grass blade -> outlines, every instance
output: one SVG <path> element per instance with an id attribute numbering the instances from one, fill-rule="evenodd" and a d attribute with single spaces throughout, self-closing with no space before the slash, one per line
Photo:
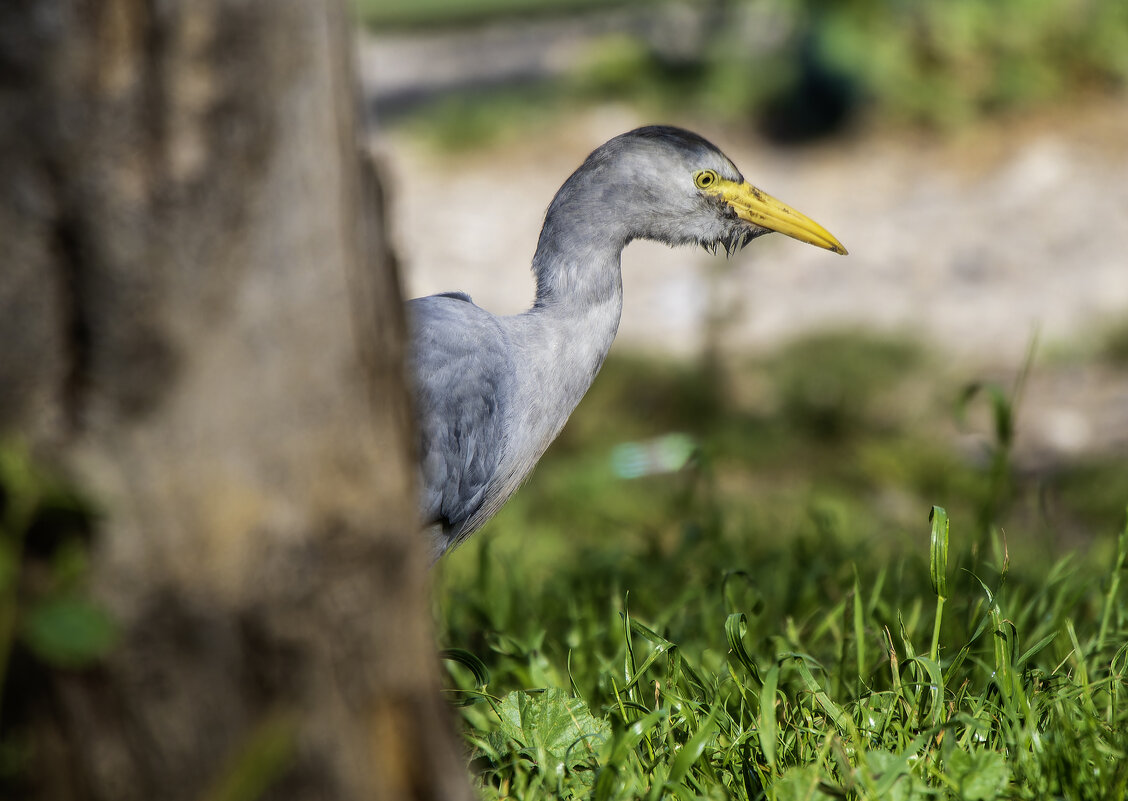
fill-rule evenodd
<path id="1" fill-rule="evenodd" d="M 948 595 L 947 570 L 948 564 L 949 536 L 949 520 L 946 510 L 939 506 L 933 506 L 929 516 L 929 521 L 931 525 L 930 548 L 930 575 L 933 592 L 942 599 L 946 599 Z"/>
<path id="2" fill-rule="evenodd" d="M 859 693 L 865 681 L 866 663 L 867 665 L 866 653 L 864 619 L 863 604 L 861 595 L 860 580 L 856 562 L 854 566 L 853 606 L 853 631 L 855 643 L 857 686 Z"/>
<path id="3" fill-rule="evenodd" d="M 1119 590 L 1120 574 L 1128 560 L 1128 516 L 1126 516 L 1126 522 L 1118 538 L 1116 562 L 1111 572 L 1109 587 L 1105 597 L 1101 621 L 1096 643 L 1096 651 L 1101 650 L 1107 635 L 1112 613 Z"/>
<path id="4" fill-rule="evenodd" d="M 941 507 L 933 505 L 929 518 L 931 524 L 930 547 L 930 577 L 933 591 L 937 597 L 933 631 L 929 654 L 932 661 L 936 662 L 939 658 L 939 642 L 944 608 L 948 595 L 947 575 L 949 542 L 949 522 L 947 512 Z"/>
<path id="5" fill-rule="evenodd" d="M 1096 717 L 1098 713 L 1092 695 L 1092 689 L 1086 663 L 1085 654 L 1080 645 L 1072 618 L 1066 620 L 1065 624 L 1073 649 L 1077 671 L 1077 676 L 1081 691 L 1081 696 L 1084 700 L 1086 710 Z"/>
<path id="6" fill-rule="evenodd" d="M 943 722 L 943 712 L 945 689 L 943 674 L 939 664 L 934 660 L 923 657 L 916 657 L 910 660 L 906 660 L 906 664 L 912 663 L 921 667 L 927 675 L 929 680 L 929 697 L 931 698 L 930 721 L 930 726 L 937 727 Z M 922 696 L 918 695 L 918 720 L 923 720 L 924 705 L 921 700 Z"/>
<path id="7" fill-rule="evenodd" d="M 671 766 L 667 779 L 667 784 L 672 785 L 680 783 L 688 773 L 690 769 L 702 755 L 709 740 L 714 736 L 713 726 L 722 704 L 715 704 L 698 729 L 678 752 Z"/>
<path id="8" fill-rule="evenodd" d="M 831 699 L 814 677 L 809 668 L 805 659 L 801 657 L 798 660 L 798 670 L 808 691 L 812 693 L 816 701 L 836 726 L 841 734 L 847 734 L 852 727 L 852 722 L 848 715 Z"/>
<path id="9" fill-rule="evenodd" d="M 745 648 L 743 642 L 743 635 L 746 627 L 747 619 L 745 613 L 734 613 L 727 616 L 725 628 L 730 650 L 737 659 L 749 672 L 756 681 L 763 684 L 755 663 Z"/>
<path id="10" fill-rule="evenodd" d="M 640 634 L 645 639 L 652 643 L 655 647 L 629 679 L 628 683 L 622 688 L 625 693 L 632 690 L 650 667 L 658 658 L 667 653 L 674 653 L 677 648 L 676 644 L 665 639 L 652 630 L 634 620 L 630 620 L 631 631 Z M 632 651 L 632 665 L 633 663 L 633 649 Z"/>
<path id="11" fill-rule="evenodd" d="M 773 664 L 769 669 L 764 679 L 760 694 L 760 702 L 758 734 L 762 751 L 769 766 L 774 772 L 776 760 L 776 746 L 778 737 L 775 704 L 779 673 L 779 664 Z"/>

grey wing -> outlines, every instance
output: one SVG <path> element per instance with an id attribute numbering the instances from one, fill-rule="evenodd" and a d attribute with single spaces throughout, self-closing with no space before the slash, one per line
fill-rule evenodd
<path id="1" fill-rule="evenodd" d="M 435 544 L 439 554 L 470 533 L 477 524 L 475 514 L 488 502 L 505 449 L 506 429 L 504 422 L 513 379 L 513 366 L 509 345 L 495 318 L 465 298 L 447 295 L 423 298 L 409 302 L 408 309 L 412 337 L 410 357 L 415 391 L 421 479 L 421 509 L 424 525 L 441 528 L 441 541 Z"/>

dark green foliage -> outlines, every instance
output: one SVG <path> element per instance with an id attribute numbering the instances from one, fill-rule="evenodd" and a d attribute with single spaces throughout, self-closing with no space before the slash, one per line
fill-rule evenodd
<path id="1" fill-rule="evenodd" d="M 23 637 L 28 647 L 39 660 L 47 664 L 68 668 L 84 666 L 108 651 L 114 641 L 116 630 L 112 621 L 103 609 L 80 595 L 59 595 L 44 599 L 32 605 L 24 615 Z"/>
<path id="2" fill-rule="evenodd" d="M 17 787 L 27 754 L 23 724 L 25 702 L 47 691 L 49 669 L 80 669 L 94 664 L 112 648 L 117 634 L 113 620 L 86 592 L 87 563 L 86 550 L 95 517 L 92 507 L 59 480 L 37 469 L 23 449 L 13 444 L 0 444 L 0 693 L 0 790 Z"/>
<path id="3" fill-rule="evenodd" d="M 882 339 L 863 334 L 845 335 L 841 332 L 808 336 L 792 344 L 768 365 L 769 375 L 778 387 L 780 409 L 791 425 L 822 439 L 844 436 L 877 422 L 872 418 L 876 401 L 896 387 L 905 375 L 919 370 L 924 360 L 921 347 L 902 340 Z"/>
<path id="4" fill-rule="evenodd" d="M 1114 322 L 1103 334 L 1101 346 L 1101 357 L 1111 365 L 1123 368 L 1128 365 L 1128 320 Z"/>
<path id="5" fill-rule="evenodd" d="M 831 69 L 849 78 L 885 111 L 908 119 L 949 128 L 998 109 L 1056 100 L 1081 90 L 1125 84 L 1128 77 L 1128 6 L 1116 0 L 993 0 L 947 0 L 941 3 L 907 2 L 900 0 L 849 0 L 845 2 L 811 3 L 819 10 L 810 17 L 820 59 Z"/>
<path id="6" fill-rule="evenodd" d="M 775 3 L 701 2 L 702 31 L 671 47 L 658 47 L 628 34 L 613 35 L 591 46 L 589 57 L 547 91 L 527 92 L 524 104 L 514 105 L 512 92 L 503 89 L 496 104 L 484 97 L 450 107 L 434 119 L 441 143 L 479 143 L 514 113 L 527 117 L 529 107 L 546 108 L 553 96 L 557 113 L 567 113 L 560 98 L 626 100 L 663 115 L 703 115 L 714 120 L 758 120 L 767 135 L 791 144 L 837 132 L 864 109 L 890 119 L 949 131 L 1000 111 L 1048 105 L 1082 95 L 1121 89 L 1128 84 L 1128 5 L 1121 0 L 832 0 L 781 0 Z M 357 0 L 360 16 L 378 29 L 481 24 L 517 16 L 575 14 L 606 5 L 590 0 L 485 0 Z M 639 6 L 638 0 L 616 0 L 616 6 Z"/>

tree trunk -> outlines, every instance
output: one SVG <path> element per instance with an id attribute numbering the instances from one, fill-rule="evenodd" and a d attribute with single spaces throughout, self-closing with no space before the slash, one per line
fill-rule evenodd
<path id="1" fill-rule="evenodd" d="M 0 423 L 65 470 L 105 508 L 92 553 L 94 590 L 122 627 L 120 643 L 97 669 L 52 674 L 45 696 L 29 700 L 35 737 L 34 793 L 40 797 L 140 801 L 238 797 L 266 753 L 281 754 L 279 771 L 260 769 L 257 781 L 271 798 L 470 798 L 464 766 L 439 690 L 426 593 L 426 559 L 416 525 L 408 407 L 402 374 L 403 312 L 395 266 L 384 237 L 380 186 L 359 141 L 350 29 L 341 3 L 264 0 L 98 0 L 5 0 L 0 6 Z"/>

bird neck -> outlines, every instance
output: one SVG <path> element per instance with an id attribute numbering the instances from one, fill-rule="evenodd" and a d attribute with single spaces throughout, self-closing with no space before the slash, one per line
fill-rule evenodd
<path id="1" fill-rule="evenodd" d="M 538 456 L 556 436 L 596 376 L 615 337 L 622 308 L 620 256 L 626 241 L 608 235 L 607 230 L 587 232 L 571 224 L 565 233 L 548 218 L 532 265 L 537 281 L 536 301 L 530 311 L 508 320 L 514 346 L 522 352 L 517 403 L 517 429 L 513 435 L 529 439 Z"/>
<path id="2" fill-rule="evenodd" d="M 621 253 L 631 237 L 617 222 L 616 214 L 602 213 L 597 203 L 585 202 L 579 193 L 566 193 L 563 188 L 549 208 L 532 264 L 536 282 L 536 297 L 529 315 L 541 322 L 546 334 L 567 337 L 557 345 L 562 349 L 556 354 L 570 363 L 581 373 L 591 372 L 579 393 L 581 398 L 600 366 L 617 332 L 622 306 Z"/>
<path id="3" fill-rule="evenodd" d="M 536 297 L 529 315 L 541 322 L 546 333 L 568 337 L 558 344 L 562 349 L 558 354 L 581 370 L 591 369 L 588 384 L 601 364 L 617 332 L 622 306 L 621 253 L 630 238 L 616 228 L 614 215 L 601 215 L 589 204 L 561 203 L 559 195 L 549 209 L 531 266 L 536 279 Z M 584 385 L 580 395 L 588 388 Z"/>
<path id="4" fill-rule="evenodd" d="M 590 208 L 574 209 L 572 204 L 560 204 L 558 198 L 549 209 L 532 263 L 532 268 L 536 281 L 535 309 L 553 310 L 566 314 L 575 314 L 584 309 L 618 299 L 620 303 L 622 294 L 620 260 L 622 250 L 630 240 L 629 235 L 615 226 L 613 215 L 600 215 Z"/>

